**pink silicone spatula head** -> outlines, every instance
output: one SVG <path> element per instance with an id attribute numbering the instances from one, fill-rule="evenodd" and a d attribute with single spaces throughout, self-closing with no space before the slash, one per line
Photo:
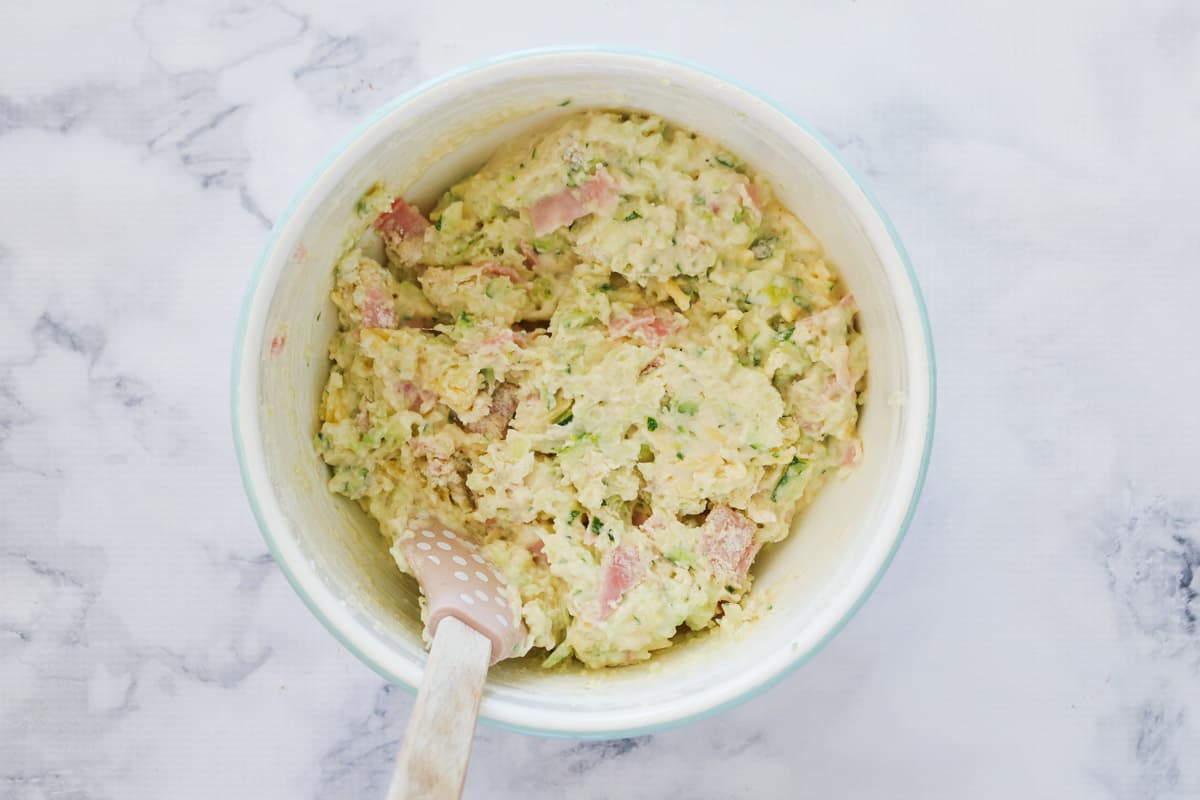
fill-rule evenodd
<path id="1" fill-rule="evenodd" d="M 431 639 L 435 637 L 440 621 L 449 616 L 457 618 L 488 638 L 492 645 L 491 663 L 520 654 L 519 649 L 526 636 L 526 630 L 505 581 L 479 551 L 478 546 L 465 535 L 448 527 L 432 515 L 424 514 L 410 521 L 407 534 L 398 541 L 398 545 L 419 583 L 428 605 L 427 630 Z"/>

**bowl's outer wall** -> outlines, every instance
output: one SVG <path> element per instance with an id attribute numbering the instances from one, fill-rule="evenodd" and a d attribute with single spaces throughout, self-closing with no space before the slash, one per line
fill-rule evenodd
<path id="1" fill-rule="evenodd" d="M 447 182 L 475 167 L 498 142 L 558 116 L 596 105 L 650 110 L 723 142 L 772 181 L 784 202 L 817 233 L 859 303 L 870 350 L 870 389 L 861 424 L 866 454 L 862 467 L 848 479 L 831 485 L 803 516 L 792 539 L 765 552 L 757 564 L 754 595 L 769 612 L 737 632 L 700 636 L 657 655 L 648 665 L 601 672 L 543 672 L 526 662 L 503 663 L 490 674 L 481 714 L 496 725 L 542 734 L 580 736 L 629 735 L 695 718 L 745 698 L 779 680 L 836 633 L 879 580 L 912 517 L 927 462 L 933 422 L 933 367 L 928 325 L 914 277 L 894 230 L 862 186 L 819 136 L 759 96 L 697 68 L 643 54 L 581 49 L 525 53 L 454 73 L 394 100 L 344 141 L 317 171 L 275 226 L 249 289 L 235 345 L 232 389 L 235 441 L 249 498 L 274 557 L 311 609 L 347 647 L 388 679 L 412 688 L 424 666 L 415 583 L 397 572 L 375 527 L 355 506 L 325 491 L 326 470 L 312 449 L 320 390 L 329 371 L 325 352 L 337 318 L 327 299 L 334 261 L 351 241 L 357 197 L 379 178 L 395 190 L 428 202 Z"/>

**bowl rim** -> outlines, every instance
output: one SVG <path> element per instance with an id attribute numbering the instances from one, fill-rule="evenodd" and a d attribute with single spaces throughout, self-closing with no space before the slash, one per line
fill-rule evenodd
<path id="1" fill-rule="evenodd" d="M 489 68 L 518 61 L 555 56 L 620 57 L 654 61 L 732 86 L 772 108 L 813 139 L 859 190 L 882 225 L 899 258 L 915 304 L 928 375 L 928 408 L 924 419 L 914 416 L 913 421 L 925 425 L 920 461 L 904 515 L 888 549 L 874 573 L 841 617 L 812 645 L 759 682 L 729 698 L 694 712 L 628 728 L 571 730 L 568 726 L 542 727 L 490 715 L 486 696 L 479 719 L 490 727 L 533 735 L 568 738 L 620 738 L 664 731 L 715 715 L 761 695 L 794 673 L 842 631 L 874 591 L 893 560 L 913 520 L 928 472 L 936 418 L 936 365 L 928 313 L 913 266 L 897 230 L 860 174 L 848 164 L 826 137 L 783 104 L 731 76 L 689 60 L 649 49 L 598 45 L 567 45 L 514 50 L 456 68 L 409 89 L 383 104 L 341 138 L 299 186 L 274 224 L 247 282 L 233 341 L 230 390 L 232 434 L 244 491 L 256 521 L 273 559 L 308 609 L 349 652 L 390 683 L 415 694 L 417 687 L 394 673 L 352 642 L 348 634 L 323 610 L 282 555 L 259 498 L 261 493 L 272 497 L 269 475 L 255 476 L 241 413 L 243 405 L 242 378 L 250 359 L 258 358 L 259 348 L 247 349 L 250 320 L 261 305 L 268 305 L 272 296 L 260 293 L 263 277 L 276 254 L 277 244 L 297 210 L 332 167 L 384 118 L 428 91 Z"/>

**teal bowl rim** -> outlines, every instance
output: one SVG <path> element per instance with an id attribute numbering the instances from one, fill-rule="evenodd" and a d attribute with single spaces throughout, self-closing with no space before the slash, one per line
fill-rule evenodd
<path id="1" fill-rule="evenodd" d="M 261 533 L 274 560 L 309 610 L 348 651 L 387 681 L 415 694 L 416 688 L 386 670 L 357 649 L 321 611 L 283 561 L 265 521 L 250 480 L 238 412 L 240 397 L 239 377 L 243 366 L 242 358 L 252 304 L 269 257 L 284 226 L 317 181 L 346 150 L 370 128 L 401 105 L 435 87 L 477 71 L 516 60 L 562 54 L 596 54 L 632 56 L 661 61 L 712 77 L 746 92 L 775 109 L 817 141 L 852 179 L 882 222 L 904 266 L 919 313 L 929 368 L 929 411 L 920 467 L 903 521 L 894 542 L 873 578 L 840 620 L 803 655 L 760 684 L 731 699 L 696 713 L 664 722 L 620 731 L 575 733 L 515 725 L 481 715 L 481 721 L 494 728 L 543 737 L 577 739 L 613 739 L 657 733 L 701 720 L 728 710 L 758 696 L 782 682 L 813 657 L 844 629 L 875 589 L 892 562 L 911 525 L 922 494 L 930 460 L 936 417 L 936 368 L 931 327 L 925 302 L 913 266 L 896 228 L 860 174 L 840 154 L 836 147 L 822 134 L 781 103 L 746 84 L 710 68 L 682 58 L 643 49 L 611 46 L 569 45 L 514 51 L 457 68 L 424 82 L 382 105 L 341 139 L 307 177 L 273 225 L 247 285 L 234 338 L 231 377 L 231 415 L 233 438 L 244 490 Z"/>

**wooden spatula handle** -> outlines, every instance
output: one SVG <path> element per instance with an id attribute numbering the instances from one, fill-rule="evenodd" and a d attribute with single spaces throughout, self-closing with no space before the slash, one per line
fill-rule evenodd
<path id="1" fill-rule="evenodd" d="M 492 642 L 488 638 L 454 617 L 447 617 L 438 622 L 428 663 L 400 751 L 396 768 L 388 794 L 388 800 L 455 800 L 460 797 L 469 759 L 482 691 L 491 657 Z"/>

